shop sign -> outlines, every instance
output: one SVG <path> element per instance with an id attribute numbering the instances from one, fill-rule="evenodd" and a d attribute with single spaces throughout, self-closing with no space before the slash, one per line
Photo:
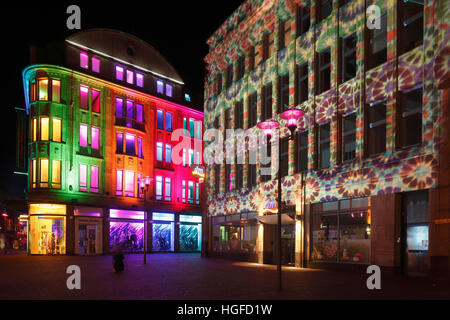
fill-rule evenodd
<path id="1" fill-rule="evenodd" d="M 205 176 L 205 171 L 203 167 L 197 166 L 193 166 L 191 170 L 191 175 L 194 176 L 198 177 L 200 182 L 202 182 L 204 180 Z"/>
<path id="2" fill-rule="evenodd" d="M 265 204 L 263 214 L 277 213 L 278 211 L 277 201 L 275 200 L 268 200 Z"/>

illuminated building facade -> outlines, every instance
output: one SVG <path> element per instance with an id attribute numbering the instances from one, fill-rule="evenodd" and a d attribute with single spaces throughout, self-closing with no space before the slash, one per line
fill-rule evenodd
<path id="1" fill-rule="evenodd" d="M 208 74 L 205 84 L 205 127 L 221 130 L 243 128 L 246 135 L 259 134 L 258 123 L 271 118 L 279 121 L 279 113 L 291 107 L 307 112 L 298 125 L 294 140 L 286 140 L 289 131 L 282 120 L 280 145 L 270 146 L 272 155 L 280 153 L 279 169 L 282 177 L 282 262 L 297 266 L 322 267 L 358 266 L 372 264 L 407 273 L 449 273 L 449 166 L 448 129 L 450 32 L 448 22 L 450 7 L 448 1 L 306 0 L 246 0 L 207 41 L 211 49 L 206 57 Z M 272 176 L 260 175 L 260 169 L 267 165 L 249 163 L 249 158 L 262 156 L 256 144 L 237 144 L 238 136 L 225 142 L 237 148 L 236 156 L 244 156 L 245 162 L 239 163 L 234 158 L 226 165 L 222 154 L 216 154 L 216 164 L 207 167 L 208 252 L 214 256 L 230 257 L 265 263 L 275 263 L 277 196 L 276 166 L 272 166 Z"/>
<path id="2" fill-rule="evenodd" d="M 142 252 L 146 240 L 148 252 L 169 251 L 200 251 L 202 234 L 202 185 L 200 179 L 192 173 L 194 167 L 201 165 L 203 124 L 203 113 L 192 108 L 189 97 L 183 90 L 184 82 L 169 62 L 150 45 L 133 36 L 113 30 L 95 29 L 77 33 L 67 38 L 64 44 L 65 66 L 34 64 L 22 71 L 29 125 L 29 179 L 28 192 L 29 214 L 29 254 L 103 254 L 119 248 L 126 252 Z M 147 176 L 150 184 L 144 202 L 144 187 Z M 176 147 L 182 137 L 184 142 L 182 150 Z M 177 129 L 181 129 L 180 139 L 176 138 Z M 147 227 L 147 239 L 143 238 Z"/>

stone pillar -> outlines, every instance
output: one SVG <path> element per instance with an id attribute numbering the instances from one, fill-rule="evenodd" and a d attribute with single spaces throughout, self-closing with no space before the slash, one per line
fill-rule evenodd
<path id="1" fill-rule="evenodd" d="M 69 255 L 75 255 L 75 232 L 78 232 L 75 229 L 74 207 L 73 205 L 67 205 L 66 208 L 66 254 Z"/>
<path id="2" fill-rule="evenodd" d="M 107 208 L 103 208 L 103 253 L 106 254 L 110 253 L 110 233 L 109 214 L 109 209 Z"/>

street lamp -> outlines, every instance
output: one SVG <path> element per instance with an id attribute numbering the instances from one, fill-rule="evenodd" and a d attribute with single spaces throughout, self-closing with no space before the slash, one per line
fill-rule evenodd
<path id="1" fill-rule="evenodd" d="M 144 239 L 143 244 L 144 248 L 143 263 L 145 266 L 146 262 L 146 254 L 147 248 L 146 250 L 147 238 L 147 221 L 146 200 L 146 193 L 148 192 L 150 184 L 153 179 L 148 176 L 144 177 L 146 178 L 141 178 L 138 182 L 143 196 L 144 208 Z"/>
<path id="2" fill-rule="evenodd" d="M 281 179 L 280 168 L 278 168 L 277 177 L 278 182 L 277 197 L 277 204 L 278 208 L 277 219 L 277 269 L 278 287 L 278 291 L 281 291 L 282 287 L 281 250 L 281 189 Z M 292 140 L 294 139 L 294 134 L 298 124 L 299 119 L 303 117 L 305 113 L 299 109 L 289 109 L 280 114 L 280 118 L 287 121 L 287 126 L 290 131 L 289 139 Z M 258 123 L 257 127 L 263 131 L 264 135 L 268 138 L 268 143 L 273 135 L 275 129 L 279 129 L 280 125 L 277 121 L 271 119 Z M 280 143 L 277 151 L 279 151 L 278 158 L 280 158 Z"/>
<path id="3" fill-rule="evenodd" d="M 7 220 L 8 214 L 5 212 L 3 212 L 2 215 L 4 219 L 4 252 L 5 256 L 7 253 L 7 249 L 6 245 L 7 239 L 7 235 L 6 231 L 7 227 L 7 223 L 6 218 Z"/>

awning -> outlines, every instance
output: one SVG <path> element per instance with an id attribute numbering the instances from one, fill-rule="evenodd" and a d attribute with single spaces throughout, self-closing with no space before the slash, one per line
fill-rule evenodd
<path id="1" fill-rule="evenodd" d="M 278 223 L 278 219 L 277 214 L 270 214 L 272 215 L 257 216 L 257 219 L 261 222 L 267 224 L 276 224 Z M 289 224 L 293 224 L 296 222 L 295 221 L 292 217 L 287 214 L 282 214 L 281 217 L 281 224 L 284 225 Z"/>

